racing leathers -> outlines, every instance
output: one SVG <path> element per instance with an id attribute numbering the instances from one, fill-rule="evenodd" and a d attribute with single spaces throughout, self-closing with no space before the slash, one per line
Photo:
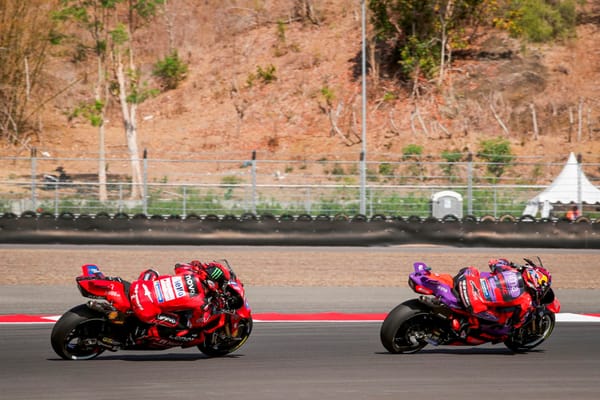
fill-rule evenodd
<path id="1" fill-rule="evenodd" d="M 191 329 L 202 326 L 210 316 L 213 311 L 211 303 L 208 301 L 212 296 L 222 294 L 231 278 L 229 269 L 216 262 L 206 264 L 195 260 L 189 263 L 176 264 L 174 269 L 175 275 L 160 275 L 151 268 L 142 272 L 136 281 L 132 282 L 130 290 L 130 296 L 132 308 L 138 318 L 145 323 L 174 329 L 184 333 Z M 237 292 L 228 291 L 228 306 L 232 308 L 238 308 L 243 304 L 241 299 L 236 297 Z"/>
<path id="2" fill-rule="evenodd" d="M 510 263 L 506 262 L 495 263 L 490 262 L 491 272 L 481 272 L 476 268 L 471 266 L 462 269 L 455 277 L 456 287 L 466 308 L 475 318 L 470 319 L 471 326 L 478 326 L 478 318 L 486 321 L 516 328 L 522 326 L 528 314 L 533 308 L 531 295 L 526 288 L 521 272 Z"/>

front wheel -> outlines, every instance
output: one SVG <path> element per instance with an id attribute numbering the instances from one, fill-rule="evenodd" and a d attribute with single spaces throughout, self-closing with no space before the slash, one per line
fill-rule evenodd
<path id="1" fill-rule="evenodd" d="M 77 360 L 85 360 L 94 358 L 101 354 L 106 349 L 98 345 L 98 339 L 103 329 L 105 322 L 104 317 L 100 314 L 91 310 L 85 305 L 82 304 L 71 309 L 61 316 L 52 329 L 51 338 L 51 344 L 56 354 L 64 359 Z"/>
<path id="2" fill-rule="evenodd" d="M 537 317 L 527 324 L 522 327 L 504 343 L 506 347 L 515 352 L 521 352 L 530 350 L 538 346 L 550 336 L 555 326 L 555 313 L 546 310 L 542 315 Z"/>
<path id="3" fill-rule="evenodd" d="M 197 346 L 200 351 L 206 355 L 212 357 L 217 357 L 224 356 L 237 350 L 246 342 L 249 337 L 252 330 L 253 322 L 252 317 L 239 321 L 236 331 L 233 333 L 229 324 L 208 335 L 203 343 Z"/>
<path id="4" fill-rule="evenodd" d="M 424 348 L 427 344 L 427 339 L 432 328 L 433 319 L 427 309 L 417 300 L 410 300 L 395 307 L 386 317 L 381 327 L 380 334 L 380 339 L 383 345 L 390 353 L 399 354 L 406 354 L 415 353 Z"/>

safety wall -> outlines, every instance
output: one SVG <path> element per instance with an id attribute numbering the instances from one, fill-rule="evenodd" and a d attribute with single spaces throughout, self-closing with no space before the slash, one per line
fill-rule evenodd
<path id="1" fill-rule="evenodd" d="M 308 215 L 257 216 L 249 214 L 240 217 L 211 215 L 202 217 L 193 216 L 186 218 L 119 214 L 115 215 L 75 216 L 69 213 L 58 215 L 25 213 L 20 216 L 9 214 L 0 214 L 0 243 L 48 244 L 203 245 L 235 245 L 376 246 L 414 244 L 431 244 L 466 247 L 470 246 L 568 248 L 600 248 L 600 223 L 583 218 L 577 221 L 503 218 L 504 219 L 448 218 L 441 219 L 412 217 L 408 218 L 387 217 L 379 215 L 369 218 L 358 216 L 313 217 Z"/>

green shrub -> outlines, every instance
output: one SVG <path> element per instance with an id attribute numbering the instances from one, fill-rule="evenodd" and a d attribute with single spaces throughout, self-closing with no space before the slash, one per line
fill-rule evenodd
<path id="1" fill-rule="evenodd" d="M 512 0 L 504 11 L 503 17 L 496 20 L 496 25 L 509 31 L 512 36 L 517 37 L 524 37 L 533 42 L 544 42 L 558 38 L 569 36 L 573 34 L 576 23 L 576 0 L 551 1 L 543 0 Z"/>
<path id="2" fill-rule="evenodd" d="M 419 145 L 413 144 L 409 144 L 402 149 L 403 157 L 404 160 L 416 158 L 421 155 L 423 151 L 423 147 Z"/>
<path id="3" fill-rule="evenodd" d="M 462 153 L 458 150 L 444 150 L 441 154 L 441 158 L 445 160 L 449 164 L 444 164 L 441 166 L 442 170 L 446 176 L 450 177 L 451 180 L 454 180 L 453 174 L 454 172 L 454 167 L 455 167 L 454 163 L 462 161 Z"/>
<path id="4" fill-rule="evenodd" d="M 177 88 L 179 84 L 185 79 L 188 71 L 188 65 L 181 60 L 176 50 L 169 55 L 155 63 L 153 71 L 153 75 L 160 79 L 163 90 L 171 90 Z"/>
<path id="5" fill-rule="evenodd" d="M 393 175 L 394 173 L 394 166 L 389 163 L 386 162 L 379 164 L 379 169 L 378 167 L 379 174 L 386 176 L 384 177 L 389 177 Z"/>
<path id="6" fill-rule="evenodd" d="M 500 177 L 504 172 L 506 167 L 511 164 L 514 157 L 511 150 L 509 141 L 500 137 L 490 139 L 482 140 L 480 144 L 480 149 L 477 155 L 488 163 L 487 168 L 488 172 L 496 177 Z"/>
<path id="7" fill-rule="evenodd" d="M 273 65 L 271 64 L 264 69 L 260 66 L 257 66 L 257 77 L 261 79 L 266 84 L 274 82 L 277 78 L 275 74 L 277 68 Z"/>

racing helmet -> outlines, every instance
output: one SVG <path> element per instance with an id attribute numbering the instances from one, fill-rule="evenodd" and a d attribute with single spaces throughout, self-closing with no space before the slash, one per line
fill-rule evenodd
<path id="1" fill-rule="evenodd" d="M 510 262 L 506 259 L 505 258 L 502 258 L 498 259 L 491 259 L 488 261 L 488 265 L 491 271 L 494 272 L 496 268 L 506 267 L 510 266 Z"/>
<path id="2" fill-rule="evenodd" d="M 203 268 L 203 264 L 199 261 L 197 260 L 193 260 L 188 263 L 179 263 L 175 264 L 174 269 L 177 274 L 186 273 L 193 273 L 197 274 L 201 272 Z"/>
<path id="3" fill-rule="evenodd" d="M 544 296 L 551 285 L 551 275 L 549 271 L 542 267 L 536 266 L 527 266 L 523 271 L 523 278 L 525 283 L 528 288 L 540 298 Z"/>

